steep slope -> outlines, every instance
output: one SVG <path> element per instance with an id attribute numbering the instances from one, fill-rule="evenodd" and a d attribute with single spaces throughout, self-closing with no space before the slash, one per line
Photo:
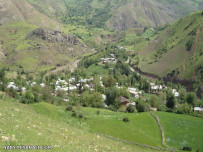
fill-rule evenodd
<path id="1" fill-rule="evenodd" d="M 119 30 L 125 30 L 131 28 L 150 27 L 154 27 L 166 24 L 167 23 L 171 23 L 179 18 L 190 14 L 191 13 L 202 9 L 203 7 L 202 8 L 203 1 L 177 0 L 164 1 L 162 0 L 132 0 L 129 3 L 116 10 L 113 15 L 110 19 L 107 25 L 111 28 Z"/>
<path id="2" fill-rule="evenodd" d="M 27 0 L 30 4 L 34 6 L 37 10 L 51 17 L 58 19 L 58 21 L 68 24 L 77 25 L 84 25 L 82 26 L 105 28 L 103 27 L 107 26 L 112 29 L 121 30 L 132 28 L 154 27 L 162 25 L 173 22 L 181 17 L 191 14 L 193 12 L 203 9 L 203 1 L 201 0 L 147 0 L 85 0 L 49 0 L 42 1 L 38 0 Z"/>
<path id="3" fill-rule="evenodd" d="M 48 30 L 44 28 L 38 28 L 38 26 L 32 25 L 25 22 L 18 22 L 8 25 L 4 25 L 0 27 L 0 40 L 2 47 L 2 52 L 5 56 L 0 63 L 2 67 L 9 66 L 10 69 L 17 70 L 23 70 L 27 72 L 35 72 L 35 73 L 52 69 L 54 69 L 58 66 L 69 64 L 74 60 L 80 57 L 84 54 L 91 51 L 75 37 L 63 33 L 63 32 L 52 30 Z"/>
<path id="4" fill-rule="evenodd" d="M 183 79 L 198 80 L 203 81 L 203 42 L 203 12 L 199 12 L 195 13 L 176 22 L 172 25 L 167 28 L 162 32 L 158 36 L 155 40 L 151 41 L 148 46 L 139 53 L 139 67 L 142 71 L 154 74 L 163 77 L 167 76 L 172 77 Z"/>
<path id="5" fill-rule="evenodd" d="M 12 102 L 0 100 L 0 146 L 2 149 L 4 145 L 37 145 L 42 146 L 44 145 L 53 147 L 50 151 L 65 152 L 70 151 L 79 152 L 77 151 L 90 152 L 101 151 L 112 152 L 116 151 L 124 152 L 128 151 L 129 152 L 146 152 L 150 149 L 140 147 L 133 145 L 127 144 L 114 140 L 108 139 L 104 137 L 89 133 L 89 132 L 72 127 L 68 124 L 63 121 L 54 119 L 51 117 L 36 113 L 34 109 L 31 106 L 27 105 L 20 104 L 16 102 Z M 43 152 L 48 150 L 33 150 L 31 151 L 36 151 Z M 149 151 L 158 151 L 152 149 Z M 20 150 L 11 150 L 15 152 Z"/>
<path id="6" fill-rule="evenodd" d="M 0 3 L 0 24 L 2 25 L 10 23 L 17 21 L 27 21 L 28 23 L 49 28 L 57 29 L 61 29 L 62 27 L 58 22 L 40 13 L 31 5 L 25 0 L 1 0 Z"/>
<path id="7" fill-rule="evenodd" d="M 0 3 L 0 61 L 0 67 L 8 67 L 13 70 L 18 71 L 32 72 L 36 73 L 41 71 L 45 71 L 56 68 L 59 66 L 70 63 L 74 60 L 80 57 L 86 53 L 90 50 L 76 38 L 66 34 L 60 31 L 64 31 L 63 24 L 59 23 L 56 19 L 48 17 L 44 12 L 40 13 L 40 10 L 38 10 L 27 2 L 26 0 L 6 0 L 8 1 L 1 0 Z"/>

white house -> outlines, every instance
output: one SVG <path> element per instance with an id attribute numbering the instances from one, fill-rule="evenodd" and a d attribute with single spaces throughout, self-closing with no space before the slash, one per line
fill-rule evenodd
<path id="1" fill-rule="evenodd" d="M 18 90 L 18 88 L 15 84 L 14 82 L 9 82 L 8 86 L 7 87 L 8 89 L 13 88 L 14 90 Z"/>
<path id="2" fill-rule="evenodd" d="M 69 81 L 69 83 L 74 83 L 75 82 L 75 78 L 70 78 Z"/>
<path id="3" fill-rule="evenodd" d="M 128 88 L 128 92 L 129 91 L 131 96 L 137 98 L 139 98 L 139 93 L 136 88 Z"/>
<path id="4" fill-rule="evenodd" d="M 22 93 L 25 93 L 26 92 L 26 88 L 24 87 L 21 88 Z"/>
<path id="5" fill-rule="evenodd" d="M 203 108 L 199 107 L 195 107 L 194 110 L 195 111 L 199 113 L 199 114 L 203 113 Z"/>
<path id="6" fill-rule="evenodd" d="M 32 82 L 31 85 L 32 86 L 36 85 L 36 82 Z"/>
<path id="7" fill-rule="evenodd" d="M 42 83 L 40 85 L 42 88 L 46 86 L 44 85 L 46 84 Z"/>
<path id="8" fill-rule="evenodd" d="M 175 97 L 179 97 L 179 91 L 178 93 L 176 89 L 172 89 L 172 91 Z"/>
<path id="9" fill-rule="evenodd" d="M 106 96 L 106 95 L 102 94 L 102 97 L 105 101 L 107 97 Z"/>

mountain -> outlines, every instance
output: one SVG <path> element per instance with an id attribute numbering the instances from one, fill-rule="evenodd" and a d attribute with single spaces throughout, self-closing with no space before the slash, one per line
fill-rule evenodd
<path id="1" fill-rule="evenodd" d="M 114 12 L 108 23 L 108 26 L 114 29 L 123 30 L 131 28 L 148 27 L 154 27 L 164 25 L 167 23 L 171 23 L 180 18 L 181 17 L 188 15 L 193 12 L 198 10 L 198 9 L 202 10 L 202 6 L 200 7 L 196 7 L 203 4 L 203 2 L 192 1 L 188 0 L 177 0 L 164 1 L 162 0 L 133 0 L 131 1 Z"/>
<path id="2" fill-rule="evenodd" d="M 138 67 L 144 72 L 151 73 L 163 77 L 167 76 L 170 77 L 174 77 L 182 79 L 193 80 L 198 80 L 202 81 L 203 79 L 203 38 L 203 12 L 198 12 L 186 17 L 185 17 L 176 22 L 172 25 L 168 27 L 159 34 L 155 39 L 150 42 L 148 46 L 139 52 L 139 62 Z"/>
<path id="3" fill-rule="evenodd" d="M 18 21 L 25 21 L 31 24 L 42 26 L 49 28 L 61 29 L 62 27 L 57 21 L 50 18 L 37 11 L 36 9 L 25 0 L 5 0 L 7 1 L 1 0 L 0 3 L 0 25 L 2 25 L 15 22 Z"/>
<path id="4" fill-rule="evenodd" d="M 100 0 L 63 0 L 47 0 L 43 1 L 37 0 L 26 0 L 33 6 L 42 13 L 55 18 L 59 21 L 65 23 L 77 25 L 81 25 L 91 27 L 96 27 L 103 28 L 107 26 L 112 29 L 119 30 L 125 30 L 131 28 L 156 27 L 167 23 L 171 23 L 180 18 L 188 15 L 196 11 L 203 9 L 203 0 Z"/>
<path id="5" fill-rule="evenodd" d="M 59 66 L 63 65 L 68 64 L 79 57 L 86 53 L 91 51 L 85 45 L 80 42 L 78 38 L 64 33 L 64 25 L 60 23 L 55 19 L 50 17 L 36 9 L 25 0 L 8 0 L 6 1 L 0 1 L 0 61 L 0 67 L 8 67 L 16 71 L 38 72 L 47 70 L 54 69 Z"/>

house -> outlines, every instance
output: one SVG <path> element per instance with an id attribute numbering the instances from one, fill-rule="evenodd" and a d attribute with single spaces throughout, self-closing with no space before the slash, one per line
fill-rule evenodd
<path id="1" fill-rule="evenodd" d="M 128 90 L 130 93 L 131 97 L 138 98 L 139 98 L 139 93 L 136 88 L 128 88 Z"/>
<path id="2" fill-rule="evenodd" d="M 116 63 L 116 59 L 113 57 L 111 58 L 101 58 L 101 60 L 103 64 L 108 63 L 112 62 L 110 63 Z"/>
<path id="3" fill-rule="evenodd" d="M 7 87 L 8 89 L 12 88 L 17 91 L 18 89 L 18 88 L 15 84 L 14 82 L 9 82 L 8 86 Z"/>
<path id="4" fill-rule="evenodd" d="M 103 101 L 104 99 L 105 101 L 107 97 L 106 96 L 106 95 L 102 94 Z"/>
<path id="5" fill-rule="evenodd" d="M 68 84 L 65 80 L 61 80 L 59 77 L 57 81 L 56 80 L 56 85 L 67 85 Z"/>
<path id="6" fill-rule="evenodd" d="M 199 113 L 199 114 L 203 113 L 203 108 L 199 107 L 195 107 L 194 110 L 195 111 Z"/>
<path id="7" fill-rule="evenodd" d="M 26 88 L 24 87 L 22 87 L 21 90 L 22 93 L 25 93 L 26 92 Z"/>
<path id="8" fill-rule="evenodd" d="M 77 89 L 77 87 L 75 86 L 69 86 L 68 90 L 72 91 Z"/>
<path id="9" fill-rule="evenodd" d="M 75 82 L 75 78 L 70 78 L 69 81 L 70 85 L 71 84 Z"/>
<path id="10" fill-rule="evenodd" d="M 108 106 L 105 102 L 104 104 L 104 107 L 107 108 L 108 108 Z"/>
<path id="11" fill-rule="evenodd" d="M 150 108 L 150 111 L 157 111 L 157 108 L 152 108 L 154 107 Z"/>
<path id="12" fill-rule="evenodd" d="M 125 107 L 130 103 L 129 99 L 128 99 L 124 97 L 120 96 L 121 97 L 118 97 L 120 101 L 120 106 L 125 106 Z"/>
<path id="13" fill-rule="evenodd" d="M 136 102 L 131 102 L 133 103 L 130 103 L 126 106 L 133 105 L 131 106 L 136 107 Z"/>
<path id="14" fill-rule="evenodd" d="M 36 82 L 32 82 L 31 85 L 32 86 L 36 85 Z"/>
<path id="15" fill-rule="evenodd" d="M 179 94 L 176 89 L 172 89 L 172 91 L 175 97 L 179 97 Z"/>
<path id="16" fill-rule="evenodd" d="M 46 84 L 42 83 L 40 85 L 42 88 L 46 86 L 44 85 Z"/>

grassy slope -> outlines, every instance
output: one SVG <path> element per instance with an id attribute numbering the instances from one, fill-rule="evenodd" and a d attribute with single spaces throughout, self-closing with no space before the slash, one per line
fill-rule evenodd
<path id="1" fill-rule="evenodd" d="M 71 112 L 65 112 L 63 108 L 58 107 L 45 103 L 38 103 L 40 104 L 36 104 L 32 105 L 37 112 L 37 113 L 46 115 L 53 118 L 58 119 L 60 119 L 72 125 L 72 126 L 76 126 L 83 129 L 88 130 L 93 133 L 97 133 L 96 132 L 100 133 L 105 134 L 130 141 L 146 144 L 154 146 L 161 147 L 161 141 L 159 129 L 154 118 L 148 113 L 138 114 L 133 114 L 117 113 L 107 110 L 105 110 L 99 109 L 101 115 L 97 115 L 96 113 L 98 109 L 90 108 L 81 108 L 79 112 L 78 113 L 84 114 L 82 115 L 88 119 L 86 120 L 82 119 L 74 118 L 71 116 Z M 129 117 L 130 121 L 129 123 L 125 123 L 122 121 L 123 117 Z"/>
<path id="2" fill-rule="evenodd" d="M 50 107 L 47 103 L 46 107 L 48 106 L 49 110 L 54 110 L 49 113 L 51 111 L 42 111 L 45 115 L 36 113 L 31 106 L 27 105 L 23 105 L 15 102 L 4 101 L 0 100 L 0 140 L 2 140 L 1 137 L 4 136 L 9 137 L 9 141 L 0 142 L 1 149 L 3 145 L 52 145 L 53 147 L 52 151 L 62 152 L 73 151 L 82 151 L 86 152 L 93 151 L 123 151 L 136 152 L 148 151 L 148 150 L 136 146 L 124 144 L 124 143 L 107 139 L 103 137 L 94 135 L 83 130 L 77 129 L 72 127 L 59 119 L 54 119 L 60 117 L 56 115 L 56 111 L 58 114 L 58 110 L 63 110 L 56 107 Z M 41 151 L 40 149 L 35 151 Z"/>
<path id="3" fill-rule="evenodd" d="M 14 70 L 18 70 L 18 66 L 20 65 L 25 69 L 23 70 L 31 72 L 35 71 L 39 72 L 42 71 L 49 70 L 55 67 L 57 63 L 58 64 L 61 64 L 68 63 L 72 60 L 79 57 L 83 54 L 88 52 L 88 51 L 88 49 L 79 46 L 68 44 L 68 46 L 65 46 L 59 43 L 49 43 L 46 41 L 39 39 L 35 38 L 35 39 L 31 37 L 27 38 L 27 35 L 33 31 L 35 29 L 39 27 L 34 25 L 24 22 L 19 21 L 11 24 L 7 24 L 0 27 L 0 40 L 2 43 L 2 47 L 3 53 L 9 55 L 5 58 L 4 62 L 0 62 L 2 66 L 8 66 L 12 69 Z M 37 45 L 41 44 L 41 49 L 38 49 Z M 83 50 L 87 51 L 87 52 L 84 52 Z M 6 63 L 7 65 L 4 64 Z"/>
<path id="4" fill-rule="evenodd" d="M 170 146 L 178 148 L 182 148 L 184 146 L 188 146 L 192 147 L 193 150 L 197 150 L 198 149 L 201 151 L 203 151 L 203 119 L 201 118 L 197 118 L 189 116 L 184 115 L 180 115 L 171 113 L 160 112 L 156 112 L 154 113 L 158 116 L 163 127 L 166 139 L 166 143 Z"/>
<path id="5" fill-rule="evenodd" d="M 203 17 L 200 11 L 199 13 L 195 13 L 188 17 L 186 17 L 181 20 L 176 22 L 172 25 L 167 28 L 141 52 L 139 54 L 140 61 L 139 66 L 143 71 L 156 74 L 160 76 L 164 76 L 165 75 L 173 70 L 179 70 L 180 72 L 178 76 L 181 78 L 191 78 L 195 73 L 198 67 L 203 64 L 202 52 L 203 42 L 202 44 L 203 38 Z M 189 40 L 193 40 L 193 48 L 189 51 L 186 50 L 186 44 Z M 195 35 L 188 34 L 194 31 Z M 163 51 L 165 48 L 167 51 L 165 54 Z"/>

